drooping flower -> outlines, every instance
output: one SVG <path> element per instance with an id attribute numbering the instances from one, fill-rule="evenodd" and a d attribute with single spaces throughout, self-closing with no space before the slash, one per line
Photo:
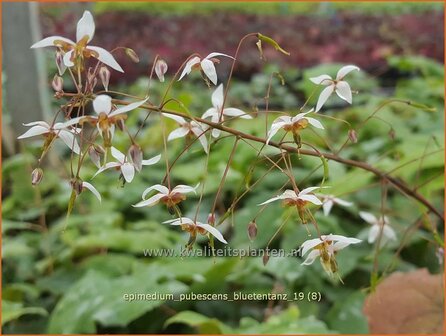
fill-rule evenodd
<path id="1" fill-rule="evenodd" d="M 165 80 L 164 76 L 168 69 L 168 66 L 165 60 L 161 59 L 158 59 L 155 65 L 155 72 L 160 82 L 164 82 Z"/>
<path id="2" fill-rule="evenodd" d="M 223 84 L 220 84 L 217 88 L 213 93 L 211 98 L 213 107 L 209 108 L 202 116 L 203 119 L 207 118 L 211 118 L 211 121 L 215 123 L 219 123 L 224 120 L 224 116 L 239 117 L 245 119 L 253 119 L 250 115 L 239 109 L 235 108 L 223 108 L 224 98 L 223 88 Z M 212 136 L 216 138 L 220 135 L 221 131 L 218 129 L 212 129 Z"/>
<path id="3" fill-rule="evenodd" d="M 23 125 L 25 126 L 32 127 L 27 131 L 16 139 L 23 139 L 40 135 L 44 135 L 45 139 L 44 150 L 48 148 L 55 138 L 60 138 L 75 154 L 80 154 L 80 148 L 76 139 L 74 135 L 80 131 L 80 129 L 69 129 L 67 123 L 55 123 L 52 127 L 47 123 L 43 121 L 38 121 L 29 123 Z"/>
<path id="4" fill-rule="evenodd" d="M 112 112 L 112 98 L 107 95 L 98 95 L 93 101 L 93 108 L 97 115 L 98 116 L 83 116 L 71 119 L 65 125 L 73 125 L 79 123 L 88 122 L 96 126 L 104 140 L 104 145 L 109 148 L 114 134 L 115 125 L 118 121 L 126 118 L 125 112 L 126 113 L 139 107 L 145 103 L 148 99 L 130 104 L 116 109 Z"/>
<path id="5" fill-rule="evenodd" d="M 214 57 L 224 56 L 229 58 L 234 59 L 233 57 L 226 54 L 214 52 L 203 58 L 199 58 L 201 57 L 196 56 L 191 59 L 186 63 L 182 72 L 178 80 L 181 80 L 184 76 L 189 74 L 194 68 L 200 68 L 206 76 L 215 86 L 217 83 L 217 76 L 216 69 L 214 63 L 220 62 Z"/>
<path id="6" fill-rule="evenodd" d="M 193 120 L 189 122 L 182 117 L 170 114 L 163 113 L 164 116 L 174 120 L 181 126 L 173 131 L 168 135 L 168 141 L 169 141 L 194 134 L 200 142 L 205 152 L 208 153 L 208 144 L 207 139 L 205 133 L 209 126 L 202 123 L 197 122 Z"/>
<path id="7" fill-rule="evenodd" d="M 396 240 L 396 234 L 392 227 L 389 224 L 389 220 L 387 216 L 383 216 L 378 219 L 377 217 L 370 213 L 361 211 L 359 214 L 362 219 L 373 226 L 369 230 L 368 238 L 368 242 L 371 244 L 375 242 L 379 236 L 382 229 L 382 237 L 381 239 L 383 244 L 389 240 Z"/>
<path id="8" fill-rule="evenodd" d="M 198 184 L 194 187 L 186 185 L 179 185 L 170 190 L 166 187 L 160 184 L 156 184 L 144 190 L 142 197 L 143 201 L 142 201 L 132 206 L 137 207 L 152 206 L 161 201 L 169 207 L 172 207 L 186 199 L 186 194 L 191 192 L 196 193 L 196 189 L 200 185 Z M 153 190 L 159 191 L 158 193 L 147 199 L 144 198 Z"/>
<path id="9" fill-rule="evenodd" d="M 84 60 L 93 57 L 97 59 L 101 62 L 120 72 L 124 72 L 120 65 L 116 61 L 110 52 L 100 47 L 87 45 L 93 38 L 95 30 L 95 25 L 92 14 L 88 11 L 84 11 L 82 18 L 77 22 L 76 42 L 64 37 L 58 36 L 50 36 L 32 45 L 31 48 L 37 48 L 55 46 L 64 52 L 63 58 L 63 62 L 66 67 L 79 66 L 83 64 Z M 61 67 L 59 71 L 63 71 Z"/>
<path id="10" fill-rule="evenodd" d="M 309 124 L 315 127 L 320 129 L 324 129 L 323 125 L 317 120 L 313 118 L 305 116 L 308 114 L 313 112 L 313 108 L 309 111 L 304 113 L 300 113 L 293 117 L 287 116 L 283 116 L 279 117 L 274 120 L 268 133 L 267 144 L 268 144 L 272 137 L 282 128 L 287 132 L 291 132 L 296 135 L 300 130 L 306 128 Z"/>
<path id="11" fill-rule="evenodd" d="M 348 65 L 343 67 L 338 71 L 335 80 L 330 75 L 325 74 L 315 77 L 309 78 L 312 82 L 318 85 L 322 85 L 327 86 L 320 94 L 315 111 L 318 112 L 328 99 L 334 92 L 342 99 L 351 104 L 352 102 L 352 92 L 350 86 L 344 79 L 345 76 L 352 71 L 355 70 L 360 71 L 359 67 L 352 65 Z"/>
<path id="12" fill-rule="evenodd" d="M 197 221 L 193 221 L 192 219 L 184 217 L 180 217 L 180 218 L 169 220 L 162 223 L 166 224 L 175 225 L 180 225 L 184 231 L 190 232 L 191 238 L 188 245 L 190 246 L 195 240 L 197 233 L 204 235 L 210 234 L 222 243 L 227 244 L 227 242 L 224 238 L 222 234 L 214 227 L 208 224 L 201 223 Z"/>
<path id="13" fill-rule="evenodd" d="M 111 147 L 111 153 L 113 157 L 118 161 L 116 162 L 108 162 L 95 173 L 94 177 L 99 174 L 108 169 L 113 168 L 118 169 L 121 173 L 125 181 L 129 184 L 133 179 L 135 174 L 135 170 L 137 170 L 135 163 L 129 161 L 127 157 L 124 154 L 114 147 Z M 152 165 L 156 163 L 160 160 L 161 156 L 162 155 L 158 155 L 148 160 L 142 160 L 142 165 L 145 166 Z"/>
<path id="14" fill-rule="evenodd" d="M 323 235 L 319 238 L 311 239 L 306 241 L 301 245 L 300 250 L 301 255 L 304 256 L 309 252 L 310 252 L 302 265 L 311 265 L 318 256 L 324 269 L 330 276 L 337 272 L 338 268 L 335 256 L 338 251 L 352 244 L 356 244 L 361 242 L 361 240 L 354 238 L 350 238 L 340 235 L 335 235 L 331 234 L 329 235 Z"/>
<path id="15" fill-rule="evenodd" d="M 311 193 L 312 191 L 321 188 L 319 187 L 309 187 L 304 189 L 297 193 L 293 190 L 288 189 L 283 193 L 264 202 L 258 205 L 263 205 L 279 200 L 284 200 L 284 204 L 288 206 L 296 205 L 300 207 L 304 206 L 309 202 L 319 206 L 323 203 L 315 195 Z"/>
<path id="16" fill-rule="evenodd" d="M 343 200 L 332 195 L 319 194 L 318 197 L 322 198 L 323 206 L 322 204 L 324 215 L 328 216 L 334 204 L 337 204 L 342 206 L 349 207 L 353 205 L 353 204 L 354 203 Z"/>

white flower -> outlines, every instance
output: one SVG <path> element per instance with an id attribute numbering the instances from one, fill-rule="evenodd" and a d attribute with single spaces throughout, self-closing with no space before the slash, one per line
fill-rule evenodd
<path id="1" fill-rule="evenodd" d="M 208 153 L 208 143 L 205 134 L 206 130 L 209 128 L 208 125 L 203 124 L 192 120 L 192 121 L 188 122 L 182 117 L 170 114 L 163 113 L 164 116 L 174 120 L 181 126 L 173 131 L 168 135 L 168 141 L 170 141 L 179 138 L 184 137 L 190 134 L 194 134 L 200 142 L 205 152 Z"/>
<path id="2" fill-rule="evenodd" d="M 315 119 L 310 117 L 306 117 L 306 115 L 313 112 L 313 108 L 311 110 L 305 113 L 300 113 L 293 117 L 287 116 L 283 116 L 279 117 L 274 120 L 268 133 L 267 145 L 271 139 L 279 130 L 281 128 L 288 132 L 291 131 L 295 133 L 301 129 L 305 128 L 310 124 L 315 127 L 320 129 L 324 129 L 323 125 L 319 121 Z"/>
<path id="3" fill-rule="evenodd" d="M 343 200 L 332 195 L 327 195 L 319 194 L 321 195 L 317 195 L 322 198 L 323 206 L 322 204 L 324 215 L 328 216 L 334 204 L 338 204 L 342 206 L 349 207 L 353 205 L 353 204 L 354 203 Z"/>
<path id="4" fill-rule="evenodd" d="M 95 187 L 91 184 L 87 182 L 82 182 L 82 188 L 83 190 L 86 189 L 90 190 L 101 203 L 101 196 Z"/>
<path id="5" fill-rule="evenodd" d="M 171 207 L 186 199 L 185 194 L 192 192 L 196 193 L 196 189 L 200 185 L 198 184 L 194 187 L 186 185 L 179 185 L 170 190 L 166 187 L 160 184 L 156 184 L 144 190 L 142 197 L 143 201 L 140 202 L 132 206 L 137 207 L 152 206 L 156 204 L 160 201 L 164 203 L 169 207 Z M 153 190 L 159 191 L 158 193 L 151 197 L 145 200 L 146 195 Z"/>
<path id="6" fill-rule="evenodd" d="M 369 230 L 368 238 L 368 242 L 372 244 L 376 241 L 382 229 L 382 240 L 383 244 L 388 240 L 396 240 L 396 233 L 389 224 L 389 220 L 387 216 L 383 216 L 379 218 L 379 219 L 372 214 L 367 212 L 362 212 L 362 211 L 358 213 L 362 219 L 373 226 Z"/>
<path id="7" fill-rule="evenodd" d="M 145 103 L 148 99 L 130 104 L 116 109 L 112 112 L 112 98 L 107 95 L 98 95 L 93 101 L 93 108 L 97 115 L 98 116 L 83 116 L 72 119 L 65 123 L 65 125 L 73 125 L 82 122 L 87 121 L 97 126 L 97 128 L 106 143 L 108 148 L 113 137 L 115 128 L 115 124 L 119 119 L 123 119 L 127 116 L 123 114 L 139 107 Z"/>
<path id="8" fill-rule="evenodd" d="M 65 53 L 63 57 L 63 62 L 65 66 L 70 67 L 74 66 L 76 62 L 80 61 L 82 62 L 84 58 L 94 57 L 103 63 L 120 72 L 124 72 L 120 65 L 115 60 L 111 53 L 100 47 L 87 45 L 93 38 L 95 30 L 95 25 L 92 14 L 88 11 L 85 11 L 81 19 L 78 21 L 76 35 L 76 42 L 64 37 L 58 36 L 50 36 L 32 45 L 31 48 L 37 48 L 53 46 L 57 47 L 63 50 Z M 59 70 L 63 72 L 63 68 Z"/>
<path id="9" fill-rule="evenodd" d="M 348 83 L 343 80 L 346 75 L 354 70 L 360 71 L 359 67 L 352 65 L 348 65 L 343 67 L 339 70 L 337 74 L 336 79 L 332 79 L 332 77 L 326 74 L 315 77 L 309 78 L 312 82 L 318 85 L 322 85 L 327 86 L 320 94 L 315 111 L 318 112 L 332 94 L 334 91 L 342 99 L 351 104 L 352 102 L 352 94 L 351 89 Z"/>
<path id="10" fill-rule="evenodd" d="M 222 243 L 227 244 L 227 242 L 224 238 L 222 234 L 214 227 L 208 224 L 198 222 L 194 222 L 191 218 L 181 217 L 181 218 L 169 220 L 162 223 L 166 224 L 175 225 L 182 225 L 183 229 L 189 232 L 193 235 L 196 235 L 197 232 L 203 235 L 208 233 L 212 235 Z"/>
<path id="11" fill-rule="evenodd" d="M 111 153 L 113 157 L 118 161 L 116 162 L 111 162 L 107 163 L 97 171 L 93 177 L 106 170 L 112 168 L 116 168 L 121 171 L 122 175 L 127 183 L 129 183 L 133 180 L 135 173 L 136 167 L 133 162 L 129 162 L 125 155 L 117 149 L 115 147 L 111 147 Z M 161 156 L 162 155 L 158 155 L 148 160 L 142 160 L 142 165 L 146 166 L 148 165 L 152 165 L 156 163 L 160 160 Z"/>
<path id="12" fill-rule="evenodd" d="M 50 142 L 56 137 L 60 138 L 71 150 L 77 154 L 80 154 L 80 148 L 74 135 L 81 130 L 79 129 L 69 130 L 67 129 L 68 125 L 61 123 L 55 123 L 52 127 L 47 123 L 43 121 L 38 121 L 29 123 L 23 125 L 26 126 L 33 126 L 27 131 L 18 137 L 18 139 L 22 139 L 31 137 L 39 135 L 45 135 L 46 139 Z"/>
<path id="13" fill-rule="evenodd" d="M 245 119 L 252 119 L 252 117 L 241 110 L 236 108 L 223 108 L 224 97 L 223 90 L 223 84 L 220 84 L 217 88 L 213 93 L 211 98 L 213 107 L 208 109 L 202 116 L 203 119 L 210 117 L 212 122 L 216 123 L 220 123 L 224 120 L 224 116 L 239 117 Z M 212 136 L 216 138 L 220 135 L 221 131 L 217 129 L 212 129 Z"/>
<path id="14" fill-rule="evenodd" d="M 180 81 L 183 77 L 191 72 L 193 68 L 198 67 L 202 69 L 204 74 L 208 77 L 211 82 L 215 85 L 217 84 L 217 75 L 214 63 L 212 59 L 219 56 L 222 56 L 234 59 L 234 58 L 226 54 L 213 52 L 204 58 L 199 58 L 201 57 L 196 56 L 191 59 L 186 63 L 182 72 L 179 79 Z"/>
<path id="15" fill-rule="evenodd" d="M 316 196 L 310 193 L 314 190 L 321 188 L 319 187 L 309 187 L 304 189 L 297 194 L 294 190 L 287 190 L 282 194 L 267 200 L 259 205 L 264 205 L 273 202 L 277 200 L 285 200 L 286 205 L 294 205 L 303 206 L 308 202 L 312 203 L 316 205 L 321 205 L 322 203 Z"/>
<path id="16" fill-rule="evenodd" d="M 301 245 L 300 250 L 302 257 L 310 251 L 311 251 L 305 260 L 301 265 L 310 265 L 315 261 L 317 257 L 321 257 L 321 261 L 323 265 L 328 266 L 333 266 L 331 264 L 335 263 L 335 253 L 340 250 L 352 244 L 356 244 L 361 242 L 361 240 L 354 238 L 350 238 L 340 235 L 335 235 L 332 234 L 328 235 L 323 235 L 319 238 L 311 239 L 306 241 Z M 333 272 L 337 271 L 329 268 Z"/>

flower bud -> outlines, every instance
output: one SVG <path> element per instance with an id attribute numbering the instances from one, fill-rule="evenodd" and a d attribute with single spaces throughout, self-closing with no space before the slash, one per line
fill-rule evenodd
<path id="1" fill-rule="evenodd" d="M 269 261 L 270 258 L 268 250 L 263 256 L 262 261 L 263 261 L 263 265 L 266 266 Z"/>
<path id="2" fill-rule="evenodd" d="M 106 91 L 108 91 L 108 87 L 110 79 L 110 70 L 105 66 L 101 66 L 101 67 L 99 70 L 99 76 L 101 80 L 103 86 Z"/>
<path id="3" fill-rule="evenodd" d="M 141 149 L 139 145 L 135 144 L 132 144 L 128 151 L 128 156 L 131 160 L 136 170 L 139 172 L 141 171 L 142 167 L 143 154 Z"/>
<path id="4" fill-rule="evenodd" d="M 94 144 L 95 145 L 90 146 L 88 150 L 88 153 L 92 162 L 99 168 L 101 167 L 101 162 L 100 164 L 101 158 L 105 153 L 105 151 L 102 147 L 102 146 Z"/>
<path id="5" fill-rule="evenodd" d="M 126 48 L 125 51 L 126 54 L 133 62 L 138 63 L 139 63 L 140 60 L 138 56 L 134 50 L 130 48 Z"/>
<path id="6" fill-rule="evenodd" d="M 33 186 L 35 186 L 39 184 L 43 178 L 43 170 L 40 168 L 36 168 L 32 171 L 31 176 L 31 181 Z"/>
<path id="7" fill-rule="evenodd" d="M 77 194 L 75 195 L 79 195 L 82 192 L 83 188 L 83 181 L 79 178 L 75 178 L 70 181 L 73 191 Z"/>
<path id="8" fill-rule="evenodd" d="M 256 221 L 253 221 L 249 223 L 248 228 L 248 236 L 251 241 L 255 239 L 257 235 L 257 228 Z"/>
<path id="9" fill-rule="evenodd" d="M 55 58 L 57 68 L 58 68 L 59 75 L 62 76 L 64 73 L 66 69 L 66 67 L 63 61 L 63 56 L 61 52 L 57 50 Z"/>
<path id="10" fill-rule="evenodd" d="M 216 218 L 214 213 L 210 213 L 208 216 L 207 221 L 208 224 L 213 225 L 215 224 Z"/>
<path id="11" fill-rule="evenodd" d="M 260 57 L 260 58 L 262 61 L 266 61 L 266 59 L 263 52 L 262 44 L 261 40 L 258 40 L 257 44 L 256 42 L 256 45 L 259 51 Z"/>
<path id="12" fill-rule="evenodd" d="M 124 131 L 125 127 L 125 123 L 123 119 L 122 118 L 119 118 L 118 120 L 117 118 L 116 125 L 121 131 Z"/>
<path id="13" fill-rule="evenodd" d="M 348 136 L 350 140 L 352 143 L 356 143 L 358 142 L 358 138 L 357 133 L 354 129 L 350 129 L 348 132 Z"/>
<path id="14" fill-rule="evenodd" d="M 55 90 L 53 91 L 59 92 L 63 91 L 63 78 L 56 74 L 53 79 L 52 82 L 52 88 Z"/>
<path id="15" fill-rule="evenodd" d="M 158 59 L 155 65 L 155 72 L 160 82 L 164 82 L 165 78 L 164 79 L 164 74 L 167 72 L 168 68 L 168 66 L 166 62 L 162 59 Z"/>

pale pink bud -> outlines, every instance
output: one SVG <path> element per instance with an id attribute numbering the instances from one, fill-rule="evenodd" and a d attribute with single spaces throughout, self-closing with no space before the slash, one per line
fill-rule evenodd
<path id="1" fill-rule="evenodd" d="M 126 54 L 133 62 L 138 63 L 139 63 L 140 60 L 138 56 L 134 50 L 130 48 L 126 48 L 125 51 Z"/>
<path id="2" fill-rule="evenodd" d="M 158 59 L 155 66 L 155 72 L 160 82 L 164 82 L 164 75 L 167 71 L 168 70 L 168 66 L 166 62 L 162 59 Z"/>
<path id="3" fill-rule="evenodd" d="M 267 250 L 266 252 L 263 256 L 262 261 L 263 261 L 263 265 L 266 266 L 269 261 L 270 258 L 269 253 Z"/>
<path id="4" fill-rule="evenodd" d="M 99 76 L 101 80 L 103 86 L 106 91 L 108 91 L 108 87 L 110 79 L 110 74 L 111 74 L 109 70 L 106 66 L 101 66 L 101 67 L 99 70 Z"/>
<path id="5" fill-rule="evenodd" d="M 142 167 L 143 154 L 141 149 L 139 145 L 135 144 L 132 144 L 128 151 L 128 156 L 131 160 L 135 168 L 138 172 L 141 171 Z"/>
<path id="6" fill-rule="evenodd" d="M 256 221 L 253 221 L 249 223 L 248 228 L 248 236 L 251 241 L 255 239 L 257 235 L 257 228 Z"/>
<path id="7" fill-rule="evenodd" d="M 210 213 L 208 216 L 207 221 L 208 224 L 212 225 L 216 224 L 215 223 L 216 218 L 214 213 Z"/>
<path id="8" fill-rule="evenodd" d="M 103 148 L 99 145 L 93 144 L 95 145 L 90 146 L 88 150 L 89 155 L 92 162 L 99 168 L 101 167 L 101 162 L 100 164 L 101 158 L 105 152 Z"/>
<path id="9" fill-rule="evenodd" d="M 350 140 L 352 143 L 356 143 L 358 142 L 358 138 L 357 133 L 354 129 L 350 129 L 348 132 L 348 136 Z"/>
<path id="10" fill-rule="evenodd" d="M 31 181 L 33 186 L 35 186 L 39 184 L 43 178 L 43 170 L 40 168 L 35 168 L 32 172 L 31 177 Z"/>
<path id="11" fill-rule="evenodd" d="M 56 74 L 53 78 L 52 83 L 52 88 L 55 90 L 53 91 L 59 92 L 63 91 L 63 78 Z"/>

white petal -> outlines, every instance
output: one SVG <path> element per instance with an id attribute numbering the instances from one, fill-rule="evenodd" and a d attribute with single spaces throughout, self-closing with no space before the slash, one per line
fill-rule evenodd
<path id="1" fill-rule="evenodd" d="M 172 189 L 172 193 L 177 192 L 177 193 L 181 193 L 183 194 L 192 192 L 196 193 L 196 188 L 198 188 L 199 184 L 199 183 L 194 187 L 186 185 L 179 185 Z"/>
<path id="2" fill-rule="evenodd" d="M 322 91 L 319 96 L 315 112 L 318 112 L 328 99 L 334 91 L 335 87 L 334 85 L 330 85 L 323 90 Z"/>
<path id="3" fill-rule="evenodd" d="M 121 165 L 121 171 L 124 178 L 127 183 L 130 183 L 133 179 L 135 174 L 135 170 L 134 166 L 130 163 L 125 163 Z"/>
<path id="4" fill-rule="evenodd" d="M 258 204 L 259 206 L 267 204 L 275 201 L 278 200 L 282 199 L 281 196 L 278 196 L 274 197 L 262 203 Z"/>
<path id="5" fill-rule="evenodd" d="M 383 235 L 388 239 L 392 240 L 396 240 L 396 234 L 392 227 L 391 227 L 388 225 L 384 225 L 383 228 Z"/>
<path id="6" fill-rule="evenodd" d="M 82 187 L 86 188 L 92 192 L 101 203 L 101 196 L 95 187 L 91 184 L 87 182 L 82 182 Z"/>
<path id="7" fill-rule="evenodd" d="M 306 241 L 302 244 L 300 248 L 301 254 L 303 256 L 310 250 L 323 242 L 322 241 L 320 238 L 315 238 Z"/>
<path id="8" fill-rule="evenodd" d="M 158 155 L 153 157 L 149 159 L 143 160 L 142 159 L 142 164 L 143 166 L 147 166 L 155 164 L 160 161 L 161 155 L 161 154 Z"/>
<path id="9" fill-rule="evenodd" d="M 356 238 L 341 236 L 343 235 L 335 235 L 331 234 L 327 236 L 325 236 L 326 240 L 333 241 L 341 242 L 345 243 L 354 244 L 360 243 L 362 240 Z"/>
<path id="10" fill-rule="evenodd" d="M 204 130 L 198 127 L 194 127 L 190 130 L 196 135 L 202 146 L 206 154 L 207 152 L 208 154 L 208 144 L 206 136 Z"/>
<path id="11" fill-rule="evenodd" d="M 306 188 L 302 190 L 299 192 L 299 196 L 307 194 L 315 190 L 320 189 L 320 187 L 309 187 L 307 188 Z"/>
<path id="12" fill-rule="evenodd" d="M 318 85 L 328 85 L 332 84 L 333 81 L 331 76 L 325 74 L 315 77 L 313 77 L 309 78 L 312 82 Z"/>
<path id="13" fill-rule="evenodd" d="M 85 119 L 85 116 L 83 116 L 79 117 L 73 118 L 63 123 L 61 127 L 64 128 L 69 128 L 67 127 L 72 126 L 79 123 L 82 119 Z M 95 118 L 90 116 L 89 116 L 89 118 Z"/>
<path id="14" fill-rule="evenodd" d="M 72 45 L 76 44 L 71 40 L 60 36 L 51 36 L 46 38 L 45 38 L 35 43 L 30 47 L 33 48 L 39 48 L 43 47 L 56 46 L 55 42 L 58 41 L 62 41 L 67 43 L 71 45 Z"/>
<path id="15" fill-rule="evenodd" d="M 355 244 L 351 242 L 343 242 L 339 241 L 331 245 L 331 250 L 334 252 L 338 251 L 350 245 L 351 244 Z M 359 242 L 361 242 L 360 240 Z"/>
<path id="16" fill-rule="evenodd" d="M 337 80 L 341 80 L 349 73 L 354 70 L 360 71 L 360 68 L 356 66 L 352 65 L 348 65 L 343 67 L 338 71 L 336 78 Z"/>
<path id="17" fill-rule="evenodd" d="M 268 136 L 266 144 L 270 143 L 269 142 L 272 138 L 280 129 L 281 128 L 287 124 L 289 123 L 287 122 L 282 119 L 284 117 L 280 117 L 276 119 L 275 120 L 272 124 L 270 129 L 268 132 Z"/>
<path id="18" fill-rule="evenodd" d="M 35 126 L 26 131 L 24 134 L 20 135 L 17 139 L 22 139 L 31 137 L 47 133 L 49 133 L 49 129 L 45 127 L 37 125 L 38 126 Z"/>
<path id="19" fill-rule="evenodd" d="M 172 131 L 168 136 L 167 140 L 169 141 L 186 136 L 189 132 L 189 129 L 185 127 L 181 127 Z"/>
<path id="20" fill-rule="evenodd" d="M 209 59 L 220 56 L 224 56 L 232 59 L 236 59 L 235 58 L 229 55 L 222 53 L 215 52 L 211 53 L 204 58 Z"/>
<path id="21" fill-rule="evenodd" d="M 76 38 L 78 43 L 83 37 L 88 36 L 87 44 L 89 42 L 90 42 L 94 35 L 95 31 L 95 25 L 94 20 L 92 14 L 88 11 L 84 11 L 82 18 L 78 21 L 77 25 Z"/>
<path id="22" fill-rule="evenodd" d="M 320 256 L 320 251 L 318 250 L 314 250 L 310 252 L 308 256 L 302 264 L 303 265 L 310 265 L 315 261 L 318 256 Z"/>
<path id="23" fill-rule="evenodd" d="M 338 204 L 343 206 L 348 207 L 352 206 L 353 204 L 354 203 L 350 202 L 337 198 L 333 198 L 334 202 Z"/>
<path id="24" fill-rule="evenodd" d="M 297 200 L 298 198 L 298 197 L 294 190 L 287 189 L 283 194 L 279 196 L 281 200 L 282 199 L 290 199 Z"/>
<path id="25" fill-rule="evenodd" d="M 368 243 L 372 244 L 373 243 L 375 242 L 378 236 L 380 229 L 381 228 L 377 225 L 373 225 L 370 229 L 368 235 Z"/>
<path id="26" fill-rule="evenodd" d="M 111 53 L 104 49 L 100 47 L 94 46 L 88 46 L 87 49 L 95 51 L 98 55 L 97 56 L 93 54 L 98 60 L 112 68 L 122 73 L 125 71 L 122 68 L 117 62 Z"/>
<path id="27" fill-rule="evenodd" d="M 324 129 L 323 125 L 316 119 L 309 117 L 305 117 L 306 120 L 313 126 L 320 129 Z"/>
<path id="28" fill-rule="evenodd" d="M 203 59 L 200 64 L 201 64 L 201 67 L 204 73 L 215 86 L 217 83 L 217 75 L 214 63 L 211 61 L 207 59 Z"/>
<path id="29" fill-rule="evenodd" d="M 139 207 L 152 206 L 158 203 L 161 198 L 165 196 L 165 195 L 160 193 L 153 196 L 146 200 L 141 201 L 133 206 L 134 207 Z"/>
<path id="30" fill-rule="evenodd" d="M 185 119 L 183 117 L 171 114 L 163 113 L 162 114 L 163 116 L 171 119 L 175 121 L 179 124 L 181 125 L 187 123 Z"/>
<path id="31" fill-rule="evenodd" d="M 80 153 L 80 148 L 78 143 L 73 134 L 73 133 L 70 132 L 65 130 L 59 130 L 61 131 L 57 131 L 56 133 L 61 140 L 75 153 L 79 155 Z"/>
<path id="32" fill-rule="evenodd" d="M 210 108 L 203 114 L 201 118 L 204 119 L 209 117 L 213 117 L 214 115 L 218 115 L 218 111 L 215 107 L 211 107 L 213 108 Z"/>
<path id="33" fill-rule="evenodd" d="M 323 203 L 314 195 L 310 195 L 306 194 L 304 195 L 300 195 L 298 198 L 302 200 L 310 202 L 316 205 L 320 205 Z"/>
<path id="34" fill-rule="evenodd" d="M 221 110 L 221 108 L 223 104 L 224 96 L 224 91 L 223 93 L 224 87 L 223 89 L 223 84 L 220 84 L 213 93 L 211 98 L 213 107 L 217 109 L 217 110 Z"/>
<path id="35" fill-rule="evenodd" d="M 107 163 L 96 172 L 93 176 L 93 178 L 97 176 L 99 174 L 108 169 L 116 167 L 120 167 L 121 165 L 120 163 L 116 162 L 110 162 L 108 163 Z"/>
<path id="36" fill-rule="evenodd" d="M 64 63 L 66 67 L 71 67 L 75 65 L 71 59 L 73 55 L 74 51 L 75 50 L 71 50 L 64 54 L 63 59 L 63 63 Z"/>
<path id="37" fill-rule="evenodd" d="M 147 98 L 141 101 L 135 102 L 125 106 L 123 106 L 110 113 L 109 116 L 111 117 L 128 112 L 137 108 L 141 106 L 146 103 L 149 98 Z"/>
<path id="38" fill-rule="evenodd" d="M 177 225 L 190 224 L 195 225 L 195 223 L 192 219 L 185 217 L 181 217 L 175 219 L 164 221 L 163 224 Z"/>
<path id="39" fill-rule="evenodd" d="M 366 212 L 361 211 L 360 210 L 359 215 L 362 219 L 370 224 L 374 225 L 378 224 L 378 220 L 373 214 Z"/>
<path id="40" fill-rule="evenodd" d="M 117 149 L 116 148 L 112 146 L 111 149 L 111 153 L 113 157 L 121 163 L 124 163 L 125 161 L 125 155 Z"/>
<path id="41" fill-rule="evenodd" d="M 202 228 L 204 229 L 216 238 L 221 242 L 225 244 L 227 244 L 227 242 L 224 238 L 222 234 L 214 227 L 208 224 L 198 223 L 197 222 L 197 226 Z"/>
<path id="42" fill-rule="evenodd" d="M 225 108 L 222 113 L 228 116 L 235 116 L 235 117 L 239 116 L 244 119 L 252 119 L 252 117 L 248 114 L 241 110 L 236 108 Z"/>
<path id="43" fill-rule="evenodd" d="M 192 67 L 197 64 L 200 63 L 200 58 L 196 56 L 195 56 L 186 63 L 182 72 L 178 80 L 179 81 L 186 75 L 190 73 L 192 71 Z"/>
<path id="44" fill-rule="evenodd" d="M 332 200 L 329 200 L 324 202 L 322 208 L 323 206 L 323 211 L 325 216 L 328 216 L 331 211 L 333 204 L 334 204 Z"/>
<path id="45" fill-rule="evenodd" d="M 339 97 L 344 100 L 351 104 L 352 102 L 352 94 L 351 89 L 348 83 L 344 81 L 341 81 L 336 84 L 336 92 Z"/>
<path id="46" fill-rule="evenodd" d="M 166 187 L 162 185 L 158 184 L 151 186 L 145 189 L 142 195 L 142 198 L 145 199 L 145 196 L 150 192 L 153 190 L 155 190 L 164 195 L 168 195 L 169 193 L 169 189 Z"/>
<path id="47" fill-rule="evenodd" d="M 34 121 L 36 122 L 32 122 L 28 123 L 22 125 L 25 126 L 38 126 L 36 125 L 40 126 L 45 127 L 49 130 L 50 128 L 49 124 L 44 121 Z"/>
<path id="48" fill-rule="evenodd" d="M 106 95 L 98 95 L 93 101 L 93 106 L 94 110 L 98 115 L 102 112 L 109 114 L 112 108 L 112 99 L 110 96 Z"/>

